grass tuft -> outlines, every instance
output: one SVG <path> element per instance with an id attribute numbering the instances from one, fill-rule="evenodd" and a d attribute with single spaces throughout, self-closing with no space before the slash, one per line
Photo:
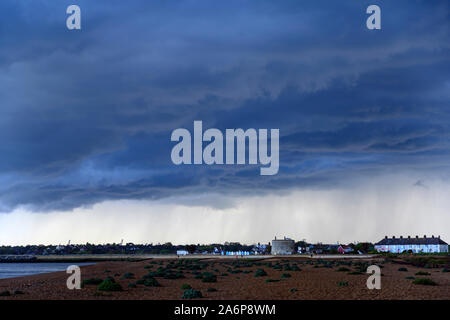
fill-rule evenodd
<path id="1" fill-rule="evenodd" d="M 255 272 L 254 276 L 256 277 L 260 277 L 267 276 L 267 274 L 264 269 L 257 269 Z"/>
<path id="2" fill-rule="evenodd" d="M 188 289 L 183 292 L 182 299 L 190 299 L 201 298 L 203 297 L 201 291 L 192 289 Z"/>
<path id="3" fill-rule="evenodd" d="M 121 291 L 123 290 L 120 284 L 116 283 L 113 278 L 107 278 L 98 285 L 98 290 L 101 291 Z"/>
<path id="4" fill-rule="evenodd" d="M 418 278 L 413 281 L 413 284 L 424 285 L 436 286 L 438 284 L 432 280 L 428 278 Z"/>

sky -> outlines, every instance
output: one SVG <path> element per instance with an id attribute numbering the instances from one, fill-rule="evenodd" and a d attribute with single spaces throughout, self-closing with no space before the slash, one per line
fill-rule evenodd
<path id="1" fill-rule="evenodd" d="M 1 0 L 0 26 L 0 244 L 81 243 L 131 242 L 148 243 L 268 242 L 275 236 L 326 242 L 377 241 L 386 235 L 439 235 L 448 242 L 450 217 L 450 34 L 449 3 L 445 1 L 290 1 L 246 0 L 108 1 Z M 193 131 L 193 120 L 203 120 L 203 128 L 276 128 L 280 130 L 280 167 L 277 175 L 261 177 L 258 165 L 174 165 L 171 160 L 171 132 L 179 127 Z M 81 6 L 81 30 L 66 29 L 66 8 L 73 3 Z M 381 7 L 381 30 L 366 29 L 366 8 L 373 3 Z"/>

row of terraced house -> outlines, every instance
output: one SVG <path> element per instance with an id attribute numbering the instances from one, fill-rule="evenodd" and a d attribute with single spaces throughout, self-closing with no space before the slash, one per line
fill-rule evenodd
<path id="1" fill-rule="evenodd" d="M 404 252 L 423 253 L 443 253 L 448 252 L 448 244 L 439 237 L 441 236 L 436 237 L 435 238 L 433 234 L 430 238 L 425 235 L 422 237 L 417 236 L 413 237 L 410 236 L 406 237 L 401 236 L 397 239 L 394 235 L 392 238 L 388 238 L 387 236 L 379 242 L 375 244 L 375 249 L 380 252 L 385 252 L 400 253 Z"/>

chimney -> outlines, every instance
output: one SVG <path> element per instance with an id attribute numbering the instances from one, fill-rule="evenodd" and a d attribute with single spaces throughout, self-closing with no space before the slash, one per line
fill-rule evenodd
<path id="1" fill-rule="evenodd" d="M 385 239 L 388 239 L 388 236 L 385 236 Z"/>
<path id="2" fill-rule="evenodd" d="M 408 239 L 411 239 L 411 237 L 412 236 L 408 235 Z"/>
<path id="3" fill-rule="evenodd" d="M 400 239 L 403 239 L 403 236 L 400 236 Z"/>
<path id="4" fill-rule="evenodd" d="M 418 239 L 418 235 L 416 235 L 416 239 Z"/>
<path id="5" fill-rule="evenodd" d="M 434 235 L 432 235 L 432 238 L 434 238 Z"/>
<path id="6" fill-rule="evenodd" d="M 426 238 L 426 235 L 424 235 L 424 238 Z"/>
<path id="7" fill-rule="evenodd" d="M 395 236 L 391 237 L 394 239 L 395 239 Z"/>
<path id="8" fill-rule="evenodd" d="M 440 239 L 440 235 L 438 235 L 438 239 Z"/>

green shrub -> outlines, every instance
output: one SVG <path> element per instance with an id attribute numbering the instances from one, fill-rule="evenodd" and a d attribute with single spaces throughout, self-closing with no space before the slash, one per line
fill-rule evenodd
<path id="1" fill-rule="evenodd" d="M 292 271 L 301 271 L 301 270 L 297 265 L 293 265 L 292 267 Z"/>
<path id="2" fill-rule="evenodd" d="M 197 265 L 187 265 L 186 268 L 188 270 L 194 271 L 196 270 L 200 270 L 202 269 L 201 266 Z"/>
<path id="3" fill-rule="evenodd" d="M 24 294 L 24 292 L 20 290 L 16 290 L 12 293 L 15 295 L 20 295 Z"/>
<path id="4" fill-rule="evenodd" d="M 422 271 L 420 271 L 415 274 L 416 275 L 430 275 L 430 273 Z"/>
<path id="5" fill-rule="evenodd" d="M 413 280 L 416 278 L 412 276 L 408 276 L 406 277 L 405 278 L 405 279 L 409 280 Z"/>
<path id="6" fill-rule="evenodd" d="M 189 289 L 193 289 L 192 288 L 189 284 L 183 284 L 181 287 L 181 289 L 185 290 Z"/>
<path id="7" fill-rule="evenodd" d="M 120 284 L 116 283 L 113 279 L 112 281 L 109 279 L 105 279 L 103 282 L 98 285 L 98 290 L 101 291 L 121 291 L 123 290 Z"/>
<path id="8" fill-rule="evenodd" d="M 137 287 L 136 283 L 128 283 L 128 287 L 131 288 L 136 288 Z"/>
<path id="9" fill-rule="evenodd" d="M 254 276 L 256 277 L 260 277 L 267 276 L 267 274 L 264 269 L 257 269 L 255 272 Z"/>
<path id="10" fill-rule="evenodd" d="M 169 273 L 164 276 L 164 279 L 176 279 L 185 278 L 185 276 L 181 273 Z"/>
<path id="11" fill-rule="evenodd" d="M 281 280 L 277 279 L 266 279 L 265 282 L 268 283 L 274 282 L 278 282 Z"/>
<path id="12" fill-rule="evenodd" d="M 348 272 L 349 275 L 359 275 L 364 274 L 362 272 L 358 271 L 354 271 L 352 272 Z"/>
<path id="13" fill-rule="evenodd" d="M 338 282 L 338 286 L 341 287 L 347 287 L 348 286 L 348 282 L 344 282 L 340 281 L 342 282 Z"/>
<path id="14" fill-rule="evenodd" d="M 145 281 L 145 279 L 140 279 L 136 281 L 136 284 L 139 285 L 143 285 Z"/>
<path id="15" fill-rule="evenodd" d="M 130 279 L 134 277 L 134 273 L 129 272 L 125 273 L 122 277 L 124 279 Z"/>
<path id="16" fill-rule="evenodd" d="M 0 292 L 0 296 L 11 296 L 10 292 L 7 290 L 6 291 Z"/>
<path id="17" fill-rule="evenodd" d="M 445 273 L 447 272 L 450 272 L 450 269 L 445 268 L 441 271 Z"/>
<path id="18" fill-rule="evenodd" d="M 182 299 L 189 299 L 202 298 L 202 294 L 201 291 L 192 289 L 188 289 L 183 292 Z"/>
<path id="19" fill-rule="evenodd" d="M 215 292 L 218 290 L 215 288 L 207 288 L 207 292 Z"/>
<path id="20" fill-rule="evenodd" d="M 291 274 L 287 273 L 283 273 L 281 276 L 281 278 L 291 278 Z"/>
<path id="21" fill-rule="evenodd" d="M 402 267 L 398 269 L 398 271 L 405 272 L 409 271 L 408 270 L 407 268 L 403 267 Z"/>
<path id="22" fill-rule="evenodd" d="M 149 272 L 147 276 L 148 278 L 161 277 L 165 277 L 166 275 L 166 271 L 162 268 L 161 267 L 159 268 L 155 271 L 151 272 Z"/>
<path id="23" fill-rule="evenodd" d="M 273 269 L 276 269 L 281 270 L 282 268 L 282 266 L 280 265 L 275 265 L 274 264 Z"/>
<path id="24" fill-rule="evenodd" d="M 290 291 L 291 293 L 296 292 L 299 290 L 295 288 L 291 288 Z"/>
<path id="25" fill-rule="evenodd" d="M 202 282 L 209 283 L 213 282 L 217 282 L 217 276 L 209 272 L 204 272 L 202 275 Z"/>
<path id="26" fill-rule="evenodd" d="M 103 282 L 103 280 L 99 278 L 88 278 L 90 279 L 86 279 L 82 281 L 81 286 L 82 287 L 84 287 L 86 285 L 98 285 Z"/>
<path id="27" fill-rule="evenodd" d="M 428 285 L 435 286 L 438 284 L 436 283 L 432 280 L 428 278 L 418 278 L 413 281 L 414 284 L 423 285 Z"/>
<path id="28" fill-rule="evenodd" d="M 143 284 L 145 285 L 143 286 L 150 287 L 159 287 L 161 286 L 157 280 L 153 278 L 149 278 L 151 279 L 146 279 Z"/>

